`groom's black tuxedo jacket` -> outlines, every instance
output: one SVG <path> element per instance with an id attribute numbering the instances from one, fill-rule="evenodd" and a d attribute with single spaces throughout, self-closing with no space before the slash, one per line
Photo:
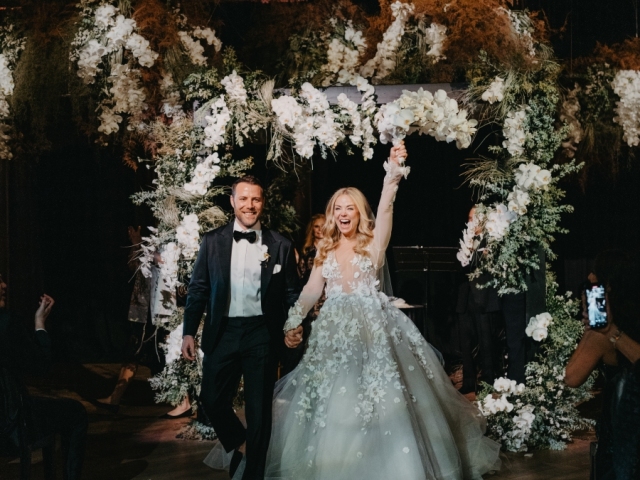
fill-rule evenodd
<path id="1" fill-rule="evenodd" d="M 191 277 L 189 285 L 184 315 L 183 335 L 196 335 L 203 313 L 207 310 L 201 343 L 201 348 L 205 354 L 211 353 L 219 342 L 226 327 L 226 318 L 230 297 L 230 276 L 234 221 L 204 235 Z M 273 343 L 279 351 L 284 345 L 283 327 L 289 310 L 299 296 L 300 288 L 292 242 L 276 232 L 262 228 L 262 244 L 268 247 L 269 258 L 261 268 L 261 307 Z M 274 273 L 275 265 L 280 265 L 280 272 Z"/>

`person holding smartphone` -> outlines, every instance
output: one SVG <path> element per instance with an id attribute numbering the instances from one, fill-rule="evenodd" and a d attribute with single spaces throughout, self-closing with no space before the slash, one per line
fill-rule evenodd
<path id="1" fill-rule="evenodd" d="M 638 295 L 640 280 L 638 259 L 618 250 L 602 252 L 596 259 L 595 272 L 598 282 L 587 287 L 584 293 L 592 308 L 587 308 L 588 325 L 584 335 L 566 367 L 565 382 L 569 387 L 577 387 L 584 383 L 591 373 L 602 363 L 606 383 L 603 392 L 603 410 L 597 425 L 598 444 L 595 459 L 596 478 L 629 479 L 640 478 L 640 373 L 637 368 L 640 357 L 640 299 Z"/>

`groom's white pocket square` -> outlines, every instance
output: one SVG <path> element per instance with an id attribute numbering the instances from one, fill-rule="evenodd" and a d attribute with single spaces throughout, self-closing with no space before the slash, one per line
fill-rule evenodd
<path id="1" fill-rule="evenodd" d="M 282 267 L 281 266 L 280 264 L 276 264 L 274 267 L 273 272 L 273 274 L 276 274 L 280 272 Z"/>

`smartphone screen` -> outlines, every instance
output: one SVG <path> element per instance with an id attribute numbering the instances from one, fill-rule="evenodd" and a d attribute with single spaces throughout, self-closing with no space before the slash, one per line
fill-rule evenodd
<path id="1" fill-rule="evenodd" d="M 586 290 L 586 295 L 589 323 L 590 327 L 596 329 L 605 327 L 607 324 L 605 289 L 603 285 L 596 284 L 589 286 Z"/>

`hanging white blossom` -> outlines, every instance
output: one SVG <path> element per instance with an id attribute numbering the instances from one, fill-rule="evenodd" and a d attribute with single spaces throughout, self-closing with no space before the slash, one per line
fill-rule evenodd
<path id="1" fill-rule="evenodd" d="M 183 187 L 185 191 L 199 195 L 205 195 L 211 183 L 220 171 L 220 160 L 217 153 L 213 153 L 197 165 L 193 173 L 193 176 L 190 182 L 186 183 Z"/>
<path id="2" fill-rule="evenodd" d="M 544 312 L 531 318 L 527 327 L 525 331 L 526 335 L 533 338 L 534 340 L 539 342 L 547 338 L 548 334 L 548 327 L 552 324 L 553 320 L 551 316 L 548 312 Z"/>
<path id="3" fill-rule="evenodd" d="M 231 119 L 231 115 L 223 96 L 221 95 L 210 105 L 211 115 L 204 116 L 207 123 L 207 125 L 204 130 L 205 136 L 204 144 L 208 147 L 212 147 L 216 151 L 219 145 L 225 143 L 226 129 L 228 124 Z"/>
<path id="4" fill-rule="evenodd" d="M 366 49 L 366 43 L 361 31 L 355 29 L 351 20 L 347 20 L 346 26 L 342 35 L 332 37 L 327 48 L 327 63 L 321 67 L 321 71 L 324 72 L 323 86 L 328 86 L 333 83 L 344 84 L 354 84 L 356 80 L 357 74 L 356 70 L 359 64 L 359 59 Z M 331 18 L 330 23 L 335 27 L 338 22 L 336 18 Z"/>
<path id="5" fill-rule="evenodd" d="M 390 74 L 396 68 L 396 53 L 401 43 L 407 21 L 413 15 L 415 8 L 413 4 L 396 1 L 391 6 L 392 13 L 395 19 L 383 35 L 382 43 L 378 43 L 375 56 L 371 59 L 361 68 L 360 73 L 363 77 L 371 78 L 375 81 L 381 80 Z"/>
<path id="6" fill-rule="evenodd" d="M 476 211 L 470 221 L 466 224 L 466 228 L 463 232 L 463 236 L 459 243 L 460 243 L 460 248 L 457 253 L 456 257 L 460 262 L 463 268 L 464 267 L 468 266 L 474 253 L 480 245 L 483 237 L 481 221 L 477 212 Z"/>
<path id="7" fill-rule="evenodd" d="M 207 65 L 207 58 L 204 54 L 204 47 L 198 39 L 204 39 L 209 45 L 213 45 L 216 52 L 221 51 L 222 43 L 215 35 L 214 31 L 208 28 L 202 29 L 199 26 L 190 33 L 183 31 L 179 31 L 178 35 L 186 52 L 193 64 L 203 66 Z"/>
<path id="8" fill-rule="evenodd" d="M 513 112 L 509 112 L 504 122 L 503 133 L 505 139 L 501 145 L 513 156 L 521 156 L 524 152 L 524 146 L 526 139 L 526 133 L 524 127 L 526 119 L 526 108 L 521 108 L 523 109 Z"/>
<path id="9" fill-rule="evenodd" d="M 183 257 L 188 260 L 193 259 L 199 250 L 200 243 L 198 216 L 195 214 L 190 214 L 185 216 L 184 216 L 176 230 L 176 238 L 180 247 L 181 247 Z"/>
<path id="10" fill-rule="evenodd" d="M 613 91 L 621 98 L 616 104 L 614 121 L 623 127 L 623 140 L 630 146 L 638 146 L 640 143 L 640 117 L 637 112 L 640 111 L 640 72 L 633 70 L 620 70 L 616 74 L 612 83 Z"/>
<path id="11" fill-rule="evenodd" d="M 247 93 L 244 84 L 243 78 L 237 74 L 237 73 L 234 69 L 231 74 L 225 77 L 221 81 L 221 83 L 224 87 L 230 102 L 236 102 L 240 105 L 245 106 L 247 103 Z"/>
<path id="12" fill-rule="evenodd" d="M 425 39 L 430 47 L 426 54 L 433 57 L 435 62 L 446 58 L 443 53 L 444 43 L 446 39 L 446 34 L 447 28 L 443 25 L 432 23 L 425 31 Z"/>
<path id="13" fill-rule="evenodd" d="M 178 263 L 181 252 L 180 248 L 173 242 L 169 242 L 163 246 L 160 254 L 162 261 L 160 265 L 162 280 L 167 291 L 171 292 L 175 291 L 175 288 L 179 285 L 178 276 Z"/>
<path id="14" fill-rule="evenodd" d="M 489 238 L 499 242 L 506 234 L 508 232 L 509 226 L 516 218 L 516 214 L 508 209 L 504 204 L 498 204 L 493 208 L 488 210 L 486 215 L 487 219 L 485 223 L 485 230 Z"/>

